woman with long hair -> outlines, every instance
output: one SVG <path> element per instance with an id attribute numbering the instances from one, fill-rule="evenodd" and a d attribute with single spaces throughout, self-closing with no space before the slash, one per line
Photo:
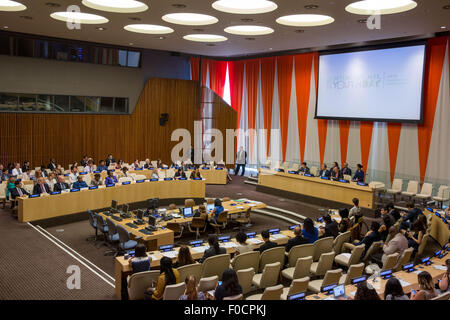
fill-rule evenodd
<path id="1" fill-rule="evenodd" d="M 174 267 L 178 268 L 186 265 L 193 264 L 195 263 L 190 252 L 190 248 L 185 245 L 184 245 L 180 247 L 178 255 L 177 261 Z"/>
<path id="2" fill-rule="evenodd" d="M 397 278 L 393 277 L 386 282 L 384 293 L 385 300 L 409 300 L 408 296 L 404 293 L 402 286 L 400 282 Z"/>
<path id="3" fill-rule="evenodd" d="M 305 238 L 310 242 L 308 243 L 313 243 L 318 240 L 318 230 L 314 225 L 314 223 L 312 219 L 311 218 L 307 218 L 304 220 L 302 232 L 304 238 Z"/>
<path id="4" fill-rule="evenodd" d="M 447 259 L 446 262 L 447 270 L 446 272 L 441 279 L 439 283 L 439 289 L 443 292 L 445 292 L 449 290 L 450 286 L 449 287 L 450 269 L 450 259 Z"/>
<path id="5" fill-rule="evenodd" d="M 198 291 L 197 282 L 195 276 L 190 275 L 192 276 L 187 277 L 185 281 L 186 285 L 186 289 L 184 295 L 180 296 L 179 300 L 204 300 L 206 299 L 204 293 Z"/>
<path id="6" fill-rule="evenodd" d="M 366 281 L 365 282 L 359 283 L 357 286 L 357 290 L 354 297 L 354 300 L 364 300 L 366 301 L 381 300 L 377 292 L 373 287 L 368 285 Z"/>
<path id="7" fill-rule="evenodd" d="M 213 234 L 208 235 L 208 240 L 209 248 L 205 250 L 203 257 L 198 261 L 201 263 L 208 258 L 217 255 L 226 253 L 226 249 L 219 246 L 217 235 Z"/>
<path id="8" fill-rule="evenodd" d="M 172 265 L 172 260 L 167 257 L 163 257 L 160 261 L 160 274 L 157 280 L 156 288 L 154 290 L 152 296 L 152 300 L 162 300 L 164 292 L 166 286 L 169 285 L 175 284 L 179 282 L 179 274 L 178 270 L 174 269 Z"/>
<path id="9" fill-rule="evenodd" d="M 423 271 L 418 274 L 418 279 L 419 289 L 416 293 L 412 292 L 411 295 L 411 300 L 429 300 L 437 296 L 438 294 L 434 286 L 433 280 L 431 275 L 427 271 Z"/>
<path id="10" fill-rule="evenodd" d="M 242 293 L 242 287 L 240 286 L 236 272 L 232 269 L 226 269 L 222 275 L 222 284 L 217 286 L 214 296 L 216 300 L 223 300 L 224 297 L 229 297 L 238 295 Z"/>

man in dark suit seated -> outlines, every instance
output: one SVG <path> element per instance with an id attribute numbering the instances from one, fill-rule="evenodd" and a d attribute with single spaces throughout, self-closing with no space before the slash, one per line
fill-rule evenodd
<path id="1" fill-rule="evenodd" d="M 363 170 L 362 171 L 363 167 L 361 164 L 358 164 L 357 167 L 357 169 L 354 175 L 352 180 L 358 182 L 364 182 L 365 176 L 365 174 Z"/>
<path id="2" fill-rule="evenodd" d="M 226 253 L 226 249 L 222 247 L 219 246 L 217 235 L 213 234 L 208 235 L 208 240 L 209 248 L 204 251 L 204 255 L 203 256 L 199 261 L 201 263 L 208 258 L 217 255 Z"/>
<path id="3" fill-rule="evenodd" d="M 424 214 L 423 213 L 420 209 L 415 207 L 413 202 L 407 204 L 408 213 L 401 212 L 402 219 L 402 223 L 401 221 L 400 229 L 407 229 L 411 228 L 412 224 L 416 221 L 420 214 Z"/>
<path id="4" fill-rule="evenodd" d="M 342 165 L 341 174 L 342 176 L 346 175 L 350 175 L 351 177 L 352 173 L 352 170 L 348 167 L 348 163 L 346 162 Z"/>
<path id="5" fill-rule="evenodd" d="M 70 190 L 70 185 L 67 183 L 66 183 L 63 175 L 58 175 L 57 179 L 57 183 L 54 184 L 53 188 L 54 190 L 52 191 L 57 191 Z"/>
<path id="6" fill-rule="evenodd" d="M 47 168 L 51 170 L 49 171 L 54 171 L 52 170 L 56 169 L 57 165 L 55 160 L 53 157 L 51 160 L 50 158 L 50 162 L 47 167 Z"/>
<path id="7" fill-rule="evenodd" d="M 285 251 L 288 252 L 292 249 L 291 248 L 298 245 L 307 244 L 310 242 L 302 236 L 302 234 L 301 227 L 297 226 L 294 230 L 294 235 L 296 236 L 288 240 L 288 242 L 285 246 Z"/>
<path id="8" fill-rule="evenodd" d="M 34 187 L 33 190 L 33 194 L 40 194 L 45 193 L 49 194 L 50 192 L 50 188 L 48 184 L 46 182 L 45 184 L 45 179 L 43 177 L 39 177 L 41 178 L 38 178 L 37 183 Z"/>
<path id="9" fill-rule="evenodd" d="M 304 161 L 301 165 L 301 166 L 297 172 L 297 174 L 303 174 L 301 175 L 308 174 L 310 173 L 310 170 L 308 166 L 307 168 L 307 163 L 305 162 Z"/>
<path id="10" fill-rule="evenodd" d="M 323 230 L 323 234 L 318 238 L 323 238 L 333 236 L 331 237 L 336 238 L 339 234 L 339 227 L 336 221 L 332 220 L 330 215 L 328 214 L 326 214 L 323 218 L 323 219 L 325 223 L 325 227 L 323 227 L 319 228 Z"/>
<path id="11" fill-rule="evenodd" d="M 263 237 L 264 244 L 261 245 L 259 249 L 260 253 L 261 253 L 264 251 L 278 246 L 277 243 L 270 241 L 270 234 L 268 230 L 265 230 L 261 232 L 262 239 Z"/>
<path id="12" fill-rule="evenodd" d="M 21 181 L 16 181 L 15 184 L 15 188 L 11 189 L 11 196 L 14 201 L 17 197 L 20 197 L 24 195 L 29 195 L 29 193 L 23 188 L 22 183 Z"/>
<path id="13" fill-rule="evenodd" d="M 322 167 L 319 173 L 319 176 L 322 177 L 326 177 L 330 178 L 331 174 L 329 170 L 327 170 L 327 166 L 326 164 L 322 164 Z"/>

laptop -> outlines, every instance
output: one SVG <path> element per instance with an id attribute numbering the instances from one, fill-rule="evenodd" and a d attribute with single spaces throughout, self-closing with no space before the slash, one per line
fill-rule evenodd
<path id="1" fill-rule="evenodd" d="M 183 208 L 183 216 L 186 218 L 192 217 L 193 215 L 193 211 L 192 207 L 187 207 Z"/>
<path id="2" fill-rule="evenodd" d="M 345 287 L 344 283 L 333 288 L 333 291 L 334 299 L 343 298 L 347 298 L 347 296 L 345 291 Z"/>
<path id="3" fill-rule="evenodd" d="M 209 213 L 210 212 L 213 210 L 214 210 L 215 207 L 214 204 L 207 204 L 206 209 Z"/>

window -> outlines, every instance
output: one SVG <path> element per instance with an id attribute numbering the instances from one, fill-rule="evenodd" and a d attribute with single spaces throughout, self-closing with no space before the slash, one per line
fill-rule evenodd
<path id="1" fill-rule="evenodd" d="M 18 95 L 13 93 L 0 93 L 0 111 L 13 111 L 17 110 L 18 100 Z"/>
<path id="2" fill-rule="evenodd" d="M 19 101 L 18 110 L 25 111 L 32 111 L 36 110 L 36 95 L 32 94 L 20 94 L 19 97 Z"/>
<path id="3" fill-rule="evenodd" d="M 49 95 L 38 95 L 37 98 L 37 110 L 40 111 L 53 111 L 53 96 Z"/>
<path id="4" fill-rule="evenodd" d="M 128 107 L 128 99 L 124 98 L 115 98 L 114 111 L 114 112 L 119 113 L 127 113 Z"/>
<path id="5" fill-rule="evenodd" d="M 86 97 L 85 103 L 86 105 L 86 112 L 91 112 L 98 113 L 100 109 L 100 97 Z"/>
<path id="6" fill-rule="evenodd" d="M 138 52 L 128 51 L 128 61 L 127 66 L 130 67 L 139 67 L 140 65 L 140 52 Z"/>
<path id="7" fill-rule="evenodd" d="M 68 96 L 54 96 L 54 110 L 57 111 L 62 112 L 66 112 L 70 111 L 70 97 Z"/>
<path id="8" fill-rule="evenodd" d="M 84 112 L 85 110 L 85 97 L 73 96 L 71 96 L 70 99 L 70 111 L 73 112 Z"/>
<path id="9" fill-rule="evenodd" d="M 108 97 L 102 97 L 101 100 L 101 112 L 104 113 L 112 113 L 114 109 L 113 108 L 114 98 Z"/>

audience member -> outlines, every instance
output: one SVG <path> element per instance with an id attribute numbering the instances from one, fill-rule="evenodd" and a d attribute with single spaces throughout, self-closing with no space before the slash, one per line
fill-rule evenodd
<path id="1" fill-rule="evenodd" d="M 302 232 L 303 237 L 307 239 L 310 242 L 308 243 L 313 243 L 318 240 L 318 230 L 314 225 L 314 221 L 310 218 L 306 218 L 304 221 L 303 225 Z"/>
<path id="2" fill-rule="evenodd" d="M 16 181 L 15 184 L 15 188 L 11 189 L 11 194 L 12 200 L 14 200 L 18 197 L 21 197 L 25 195 L 29 196 L 29 193 L 23 188 L 22 183 L 21 181 Z M 12 204 L 12 208 L 14 205 L 14 204 Z M 12 202 L 14 203 L 14 201 Z"/>
<path id="3" fill-rule="evenodd" d="M 419 290 L 418 290 L 415 295 L 413 291 L 411 294 L 411 300 L 429 300 L 438 296 L 438 292 L 437 291 L 434 287 L 434 285 L 432 277 L 427 271 L 423 271 L 418 274 L 418 278 Z"/>
<path id="4" fill-rule="evenodd" d="M 198 290 L 196 277 L 192 275 L 189 275 L 185 280 L 186 288 L 184 294 L 180 296 L 179 300 L 206 300 L 206 298 L 203 292 L 199 291 Z"/>
<path id="5" fill-rule="evenodd" d="M 327 171 L 327 166 L 326 164 L 322 164 L 321 169 L 319 172 L 319 176 L 322 177 L 328 177 L 328 179 L 331 175 L 330 171 L 328 169 Z"/>
<path id="6" fill-rule="evenodd" d="M 77 180 L 78 175 L 79 175 L 77 166 L 73 165 L 72 165 L 70 169 L 69 180 L 70 184 L 72 184 L 76 182 Z"/>
<path id="7" fill-rule="evenodd" d="M 208 236 L 208 240 L 209 248 L 205 250 L 203 257 L 198 261 L 201 263 L 208 258 L 217 255 L 226 253 L 226 249 L 222 247 L 219 246 L 218 238 L 215 234 L 211 234 Z"/>
<path id="8" fill-rule="evenodd" d="M 339 232 L 342 233 L 349 231 L 352 225 L 351 221 L 349 218 L 349 210 L 346 208 L 343 208 L 339 209 L 339 216 L 341 217 L 341 221 L 339 223 Z"/>
<path id="9" fill-rule="evenodd" d="M 109 154 L 106 159 L 105 161 L 106 167 L 108 167 L 116 162 L 117 161 L 113 158 L 112 154 Z"/>
<path id="10" fill-rule="evenodd" d="M 97 172 L 94 176 L 94 179 L 91 180 L 91 186 L 98 186 L 103 185 L 103 180 L 102 182 L 101 175 L 98 173 Z"/>
<path id="11" fill-rule="evenodd" d="M 397 278 L 393 277 L 391 277 L 386 283 L 384 293 L 385 300 L 409 300 L 408 296 L 404 293 L 402 286 L 400 282 Z"/>
<path id="12" fill-rule="evenodd" d="M 105 179 L 105 185 L 109 185 L 114 184 L 118 182 L 117 178 L 114 175 L 114 171 L 112 170 L 108 170 L 107 177 Z"/>
<path id="13" fill-rule="evenodd" d="M 447 268 L 446 272 L 442 277 L 439 282 L 439 289 L 443 292 L 449 291 L 450 289 L 449 283 L 450 273 L 450 259 L 446 259 L 446 264 Z"/>
<path id="14" fill-rule="evenodd" d="M 237 243 L 238 241 L 238 246 L 236 247 L 236 251 L 235 255 L 238 255 L 243 253 L 250 252 L 253 250 L 253 246 L 252 245 L 247 243 L 247 236 L 245 232 L 241 231 L 237 233 L 236 237 Z"/>
<path id="15" fill-rule="evenodd" d="M 146 247 L 144 244 L 140 243 L 136 245 L 135 250 L 135 255 L 129 259 L 129 265 L 130 265 L 132 269 L 132 273 L 136 273 L 140 272 L 149 271 L 151 267 L 150 266 L 152 260 L 151 256 L 147 256 L 146 251 Z"/>
<path id="16" fill-rule="evenodd" d="M 179 273 L 177 269 L 173 268 L 172 263 L 172 259 L 167 257 L 163 257 L 160 261 L 160 274 L 157 280 L 156 288 L 147 291 L 149 294 L 149 291 L 153 291 L 151 298 L 153 300 L 162 300 L 164 292 L 166 286 L 175 284 L 179 282 Z"/>
<path id="17" fill-rule="evenodd" d="M 51 158 L 49 163 L 47 167 L 50 171 L 52 171 L 56 169 L 57 167 L 57 166 L 56 162 L 54 158 Z"/>
<path id="18" fill-rule="evenodd" d="M 379 223 L 375 221 L 373 221 L 371 225 L 370 229 L 366 234 L 365 236 L 360 242 L 356 243 L 356 246 L 363 244 L 365 245 L 365 249 L 363 255 L 364 256 L 365 254 L 372 244 L 372 243 L 380 240 L 380 235 L 378 231 L 380 227 Z"/>
<path id="19" fill-rule="evenodd" d="M 288 240 L 287 244 L 285 246 L 285 251 L 288 252 L 292 249 L 291 248 L 298 245 L 306 244 L 310 243 L 308 242 L 310 241 L 302 236 L 302 231 L 300 226 L 298 226 L 294 228 L 294 237 Z"/>
<path id="20" fill-rule="evenodd" d="M 70 185 L 65 182 L 65 179 L 63 175 L 59 175 L 57 178 L 57 182 L 53 184 L 53 191 L 57 191 L 70 190 Z"/>
<path id="21" fill-rule="evenodd" d="M 270 234 L 268 230 L 263 230 L 261 233 L 262 238 L 264 242 L 260 247 L 259 250 L 261 254 L 264 251 L 278 246 L 277 243 L 270 241 Z"/>
<path id="22" fill-rule="evenodd" d="M 211 213 L 210 221 L 217 223 L 218 219 L 218 217 L 224 210 L 224 206 L 223 208 L 221 199 L 217 198 L 214 201 L 214 208 L 212 212 Z"/>
<path id="23" fill-rule="evenodd" d="M 45 179 L 42 177 L 41 177 L 37 180 L 37 184 L 34 186 L 33 193 L 34 194 L 49 194 L 50 192 L 50 188 L 48 184 L 46 182 L 45 184 Z"/>
<path id="24" fill-rule="evenodd" d="M 401 212 L 402 220 L 400 229 L 410 229 L 418 217 L 423 212 L 418 208 L 416 208 L 413 202 L 407 204 L 408 213 Z"/>
<path id="25" fill-rule="evenodd" d="M 358 198 L 354 198 L 353 197 L 352 202 L 354 206 L 350 209 L 349 214 L 350 219 L 352 219 L 354 223 L 360 222 L 359 221 L 359 219 L 362 218 L 361 208 L 359 206 L 359 200 Z"/>
<path id="26" fill-rule="evenodd" d="M 322 231 L 322 236 L 321 234 L 320 238 L 328 237 L 332 236 L 330 237 L 336 238 L 339 234 L 339 228 L 337 222 L 333 220 L 329 214 L 326 214 L 323 218 L 323 219 L 325 223 L 325 227 L 321 227 Z"/>
<path id="27" fill-rule="evenodd" d="M 357 289 L 354 298 L 354 300 L 372 301 L 377 300 L 381 300 L 376 290 L 366 281 L 365 281 L 363 282 L 362 282 L 357 285 Z"/>
<path id="28" fill-rule="evenodd" d="M 240 286 L 236 272 L 232 269 L 228 269 L 223 272 L 222 277 L 222 284 L 217 286 L 214 295 L 215 300 L 222 300 L 226 297 L 230 297 L 242 294 L 242 287 Z"/>
<path id="29" fill-rule="evenodd" d="M 20 168 L 20 163 L 16 162 L 18 163 L 15 163 L 15 166 L 13 170 L 12 171 L 11 175 L 15 176 L 17 177 L 23 173 L 21 167 Z"/>
<path id="30" fill-rule="evenodd" d="M 363 166 L 361 164 L 357 164 L 357 169 L 354 175 L 352 180 L 358 182 L 364 182 L 365 176 L 365 174 L 363 170 Z"/>
<path id="31" fill-rule="evenodd" d="M 387 258 L 387 256 L 394 253 L 398 253 L 400 257 L 407 248 L 408 250 L 408 241 L 405 236 L 401 233 L 399 232 L 397 227 L 391 226 L 389 229 L 390 240 L 389 242 L 384 244 L 383 249 L 382 263 L 384 264 Z"/>
<path id="32" fill-rule="evenodd" d="M 75 189 L 88 188 L 88 187 L 87 183 L 83 180 L 83 175 L 82 177 L 81 175 L 77 177 L 77 181 L 73 184 L 73 189 Z"/>
<path id="33" fill-rule="evenodd" d="M 99 166 L 97 167 L 97 171 L 101 172 L 103 171 L 107 171 L 108 169 L 106 165 L 104 160 L 102 160 L 99 162 Z"/>
<path id="34" fill-rule="evenodd" d="M 189 247 L 185 245 L 182 245 L 179 250 L 177 261 L 174 266 L 174 268 L 178 268 L 187 265 L 194 264 L 195 262 L 193 258 L 192 257 Z M 183 280 L 182 278 L 181 281 Z"/>
<path id="35" fill-rule="evenodd" d="M 341 174 L 342 176 L 347 175 L 351 176 L 352 175 L 352 171 L 351 170 L 348 166 L 348 163 L 346 162 L 342 164 Z"/>

